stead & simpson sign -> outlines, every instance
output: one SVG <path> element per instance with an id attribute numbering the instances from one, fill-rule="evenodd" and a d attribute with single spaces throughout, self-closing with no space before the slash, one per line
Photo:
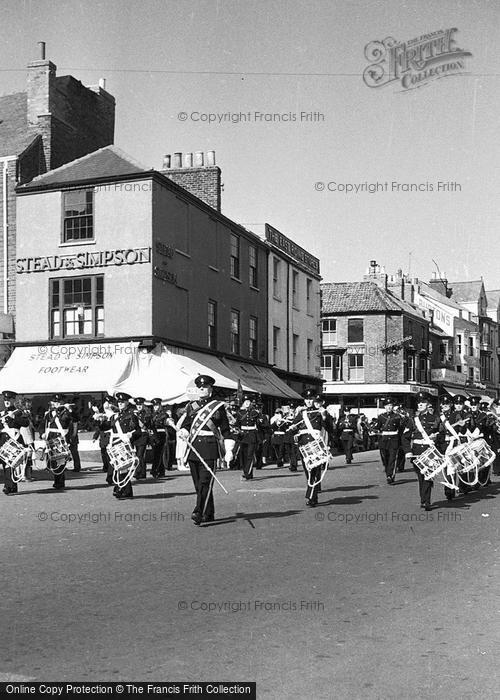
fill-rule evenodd
<path id="1" fill-rule="evenodd" d="M 16 274 L 50 271 L 95 268 L 117 265 L 128 265 L 151 262 L 151 246 L 142 248 L 120 249 L 91 252 L 71 253 L 73 254 L 20 258 L 16 259 Z"/>

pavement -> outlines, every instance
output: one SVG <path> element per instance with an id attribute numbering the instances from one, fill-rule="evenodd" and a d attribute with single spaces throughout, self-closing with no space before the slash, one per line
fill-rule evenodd
<path id="1" fill-rule="evenodd" d="M 499 477 L 489 487 L 447 503 L 439 486 L 434 487 L 432 511 L 420 510 L 416 477 L 410 468 L 398 475 L 396 485 L 387 484 L 376 452 L 357 453 L 351 466 L 339 455 L 325 478 L 318 508 L 305 507 L 305 475 L 270 466 L 256 472 L 253 481 L 240 482 L 240 471 L 221 471 L 220 476 L 230 495 L 216 488 L 216 522 L 196 528 L 189 518 L 195 502 L 190 473 L 170 472 L 166 479 L 134 483 L 134 500 L 115 501 L 97 461 L 84 462 L 82 472 L 68 475 L 66 491 L 54 491 L 49 477 L 37 472 L 37 481 L 21 483 L 19 495 L 3 497 L 1 510 L 2 628 L 0 681 L 257 681 L 257 698 L 497 698 L 500 676 L 495 658 L 500 644 Z"/>

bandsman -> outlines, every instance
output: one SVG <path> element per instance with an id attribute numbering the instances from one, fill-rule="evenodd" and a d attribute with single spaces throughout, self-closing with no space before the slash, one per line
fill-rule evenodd
<path id="1" fill-rule="evenodd" d="M 253 479 L 253 472 L 257 457 L 257 450 L 261 440 L 259 433 L 263 423 L 263 417 L 261 411 L 256 407 L 254 396 L 245 392 L 243 396 L 241 406 L 237 413 L 237 424 L 240 436 L 240 447 L 239 451 L 240 463 L 242 471 L 241 480 L 249 480 Z"/>
<path id="2" fill-rule="evenodd" d="M 135 406 L 135 411 L 139 424 L 141 432 L 141 436 L 134 443 L 139 462 L 135 474 L 135 480 L 142 480 L 147 478 L 146 452 L 149 441 L 150 419 L 150 415 L 145 405 L 145 398 L 141 397 L 137 397 L 132 400 Z"/>
<path id="3" fill-rule="evenodd" d="M 386 478 L 388 484 L 394 484 L 397 465 L 397 459 L 401 438 L 405 423 L 402 416 L 395 411 L 394 400 L 390 397 L 383 400 L 384 412 L 379 415 L 377 419 L 377 429 L 379 436 L 378 443 L 381 459 L 385 470 Z"/>
<path id="4" fill-rule="evenodd" d="M 24 412 L 17 407 L 15 401 L 17 396 L 16 392 L 5 390 L 2 393 L 4 404 L 4 408 L 0 413 L 0 446 L 11 439 L 23 446 L 25 445 L 21 430 L 28 427 L 29 421 Z M 18 493 L 18 485 L 13 476 L 14 467 L 7 461 L 2 459 L 4 474 L 4 484 L 3 491 L 5 495 L 9 495 Z"/>
<path id="5" fill-rule="evenodd" d="M 131 396 L 123 391 L 116 394 L 118 413 L 114 413 L 107 420 L 103 421 L 102 426 L 104 430 L 111 430 L 110 442 L 112 439 L 112 435 L 119 435 L 122 439 L 126 441 L 134 448 L 136 442 L 141 436 L 141 430 L 137 416 L 131 403 L 130 402 Z M 130 480 L 125 486 L 119 487 L 115 484 L 113 491 L 113 495 L 119 500 L 133 498 L 133 490 L 132 483 Z M 113 469 L 111 463 L 109 468 Z"/>
<path id="6" fill-rule="evenodd" d="M 345 456 L 345 460 L 347 464 L 351 464 L 353 457 L 354 438 L 357 430 L 358 418 L 357 416 L 350 413 L 342 413 L 339 417 L 337 424 L 337 436 L 342 445 Z"/>
<path id="7" fill-rule="evenodd" d="M 49 442 L 51 438 L 59 437 L 67 443 L 70 452 L 71 430 L 73 421 L 71 414 L 64 404 L 64 395 L 60 394 L 54 394 L 51 400 L 49 408 L 44 417 L 41 438 Z M 65 489 L 65 470 L 61 471 L 57 470 L 60 472 L 54 475 L 53 488 L 58 489 Z"/>
<path id="8" fill-rule="evenodd" d="M 168 416 L 162 404 L 162 399 L 157 397 L 152 399 L 152 412 L 149 419 L 150 433 L 150 443 L 152 447 L 152 457 L 151 476 L 154 478 L 164 478 L 166 465 L 168 461 L 168 451 L 169 447 L 167 439 Z"/>

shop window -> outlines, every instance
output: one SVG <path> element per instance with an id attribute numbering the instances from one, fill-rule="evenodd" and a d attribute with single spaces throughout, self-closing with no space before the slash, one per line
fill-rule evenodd
<path id="1" fill-rule="evenodd" d="M 79 278 L 66 278 L 50 280 L 50 308 L 51 338 L 69 338 L 82 336 L 95 337 L 104 335 L 104 278 L 100 276 L 91 276 Z"/>
<path id="2" fill-rule="evenodd" d="M 63 192 L 63 243 L 94 240 L 93 219 L 93 202 L 94 194 L 93 190 L 80 189 Z"/>

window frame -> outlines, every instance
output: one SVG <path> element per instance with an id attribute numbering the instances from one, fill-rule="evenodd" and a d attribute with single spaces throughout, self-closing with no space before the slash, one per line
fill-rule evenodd
<path id="1" fill-rule="evenodd" d="M 240 355 L 241 349 L 241 324 L 240 311 L 236 309 L 231 308 L 230 313 L 230 339 L 231 353 L 236 355 Z M 237 324 L 237 333 L 233 333 L 233 321 L 236 320 Z"/>
<path id="2" fill-rule="evenodd" d="M 258 359 L 258 318 L 255 316 L 249 316 L 249 358 L 256 360 Z M 252 331 L 252 325 L 254 326 Z"/>
<path id="3" fill-rule="evenodd" d="M 364 353 L 357 353 L 353 352 L 347 354 L 347 359 L 348 381 L 351 382 L 365 382 L 364 372 L 365 373 L 364 357 Z M 361 358 L 361 364 L 358 362 L 353 365 L 351 363 L 351 358 Z M 353 377 L 353 371 L 356 374 Z"/>
<path id="4" fill-rule="evenodd" d="M 248 249 L 249 261 L 249 283 L 252 288 L 258 289 L 258 249 L 256 245 L 250 244 Z"/>
<path id="5" fill-rule="evenodd" d="M 240 238 L 237 234 L 231 233 L 230 236 L 230 276 L 234 279 L 240 281 L 240 263 L 241 249 Z"/>
<path id="6" fill-rule="evenodd" d="M 94 219 L 95 215 L 95 193 L 94 188 L 76 188 L 72 189 L 62 190 L 61 205 L 61 217 L 62 221 L 61 230 L 61 245 L 81 245 L 95 242 L 95 223 Z M 90 199 L 90 213 L 81 214 L 81 213 L 71 216 L 67 216 L 68 206 L 66 203 L 66 198 L 77 193 L 84 193 L 86 200 Z M 90 219 L 90 224 L 83 228 L 91 230 L 91 236 L 68 237 L 67 228 L 67 222 L 75 222 L 79 219 Z M 89 207 L 89 201 L 85 202 L 85 207 Z"/>
<path id="7" fill-rule="evenodd" d="M 347 318 L 347 344 L 364 344 L 364 318 L 362 317 Z M 350 326 L 351 322 L 361 323 L 361 340 L 350 340 Z"/>
<path id="8" fill-rule="evenodd" d="M 215 350 L 217 349 L 217 302 L 209 298 L 207 306 L 207 348 Z M 211 322 L 213 316 L 213 324 Z M 210 312 L 212 308 L 213 313 Z"/>
<path id="9" fill-rule="evenodd" d="M 105 334 L 104 278 L 102 275 L 86 275 L 70 277 L 49 278 L 49 334 L 51 340 L 63 340 L 79 338 L 102 338 Z M 78 293 L 82 295 L 90 293 L 90 304 L 85 303 L 83 297 L 81 302 L 66 303 L 65 299 L 68 292 L 65 287 L 71 281 L 73 288 L 72 295 Z M 82 314 L 78 314 L 78 319 L 68 320 L 69 312 L 78 312 L 79 308 L 83 310 L 83 317 L 80 321 Z M 78 333 L 68 333 L 68 325 L 79 323 Z M 92 329 L 90 333 L 84 332 L 84 324 L 90 322 Z M 83 282 L 90 280 L 90 291 L 83 289 Z M 80 291 L 75 293 L 74 287 L 76 282 L 82 283 Z M 90 309 L 90 319 L 85 319 L 85 311 Z M 57 324 L 58 332 L 54 331 Z M 57 284 L 57 292 L 54 291 Z"/>

